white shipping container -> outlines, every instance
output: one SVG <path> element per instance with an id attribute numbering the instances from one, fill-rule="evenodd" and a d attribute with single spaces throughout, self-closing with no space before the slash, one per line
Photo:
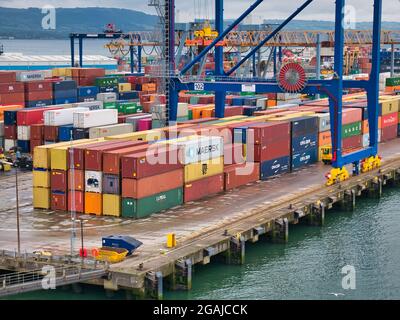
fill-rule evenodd
<path id="1" fill-rule="evenodd" d="M 318 118 L 319 124 L 319 132 L 322 132 L 330 130 L 331 128 L 330 114 L 328 113 L 322 113 L 320 114 L 316 114 L 314 115 Z"/>
<path id="2" fill-rule="evenodd" d="M 17 126 L 17 139 L 20 140 L 30 140 L 30 126 Z"/>
<path id="3" fill-rule="evenodd" d="M 126 123 L 129 123 L 133 125 L 133 129 L 132 129 L 135 133 L 138 129 L 138 121 L 142 119 L 152 119 L 152 115 L 150 114 L 141 114 L 143 115 L 138 114 L 138 115 L 133 116 L 126 119 Z"/>
<path id="4" fill-rule="evenodd" d="M 256 106 L 259 108 L 263 108 L 261 109 L 265 110 L 267 106 L 268 98 L 259 98 L 258 100 L 257 98 L 257 102 Z"/>
<path id="5" fill-rule="evenodd" d="M 107 102 L 113 102 L 117 101 L 117 94 L 115 92 L 112 92 L 108 93 L 98 93 L 96 98 L 97 98 L 98 101 Z"/>
<path id="6" fill-rule="evenodd" d="M 3 137 L 4 135 L 4 123 L 2 120 L 0 123 L 0 137 Z"/>
<path id="7" fill-rule="evenodd" d="M 188 115 L 188 103 L 178 103 L 178 106 L 177 117 L 187 117 Z"/>
<path id="8" fill-rule="evenodd" d="M 224 153 L 224 145 L 222 137 L 212 136 L 207 137 L 205 136 L 198 136 L 194 137 L 190 137 L 182 141 L 178 140 L 175 142 L 171 140 L 171 144 L 177 145 L 179 149 L 178 158 L 181 163 L 185 165 L 208 160 L 221 157 Z"/>
<path id="9" fill-rule="evenodd" d="M 24 81 L 22 82 L 31 81 L 44 80 L 46 76 L 46 72 L 44 71 L 18 71 L 16 75 L 17 81 Z"/>
<path id="10" fill-rule="evenodd" d="M 118 123 L 118 111 L 115 109 L 105 109 L 103 110 L 99 110 L 79 112 L 75 112 L 73 115 L 73 124 L 75 128 L 89 128 L 110 125 Z"/>
<path id="11" fill-rule="evenodd" d="M 129 123 L 125 123 L 123 124 L 119 124 L 107 126 L 98 127 L 90 128 L 89 131 L 89 139 L 93 139 L 98 138 L 129 133 L 133 132 L 133 124 Z"/>
<path id="12" fill-rule="evenodd" d="M 102 193 L 102 172 L 94 171 L 85 171 L 85 191 L 87 192 Z"/>
<path id="13" fill-rule="evenodd" d="M 44 114 L 44 124 L 47 126 L 58 126 L 67 125 L 73 123 L 73 114 L 76 112 L 84 111 L 88 111 L 90 109 L 86 108 L 80 107 L 78 108 L 71 108 L 67 109 L 53 110 L 45 111 Z"/>
<path id="14" fill-rule="evenodd" d="M 4 149 L 5 151 L 9 151 L 9 150 L 17 145 L 17 141 L 16 140 L 6 139 L 4 141 Z"/>
<path id="15" fill-rule="evenodd" d="M 103 102 L 101 101 L 89 101 L 91 102 L 86 102 L 74 103 L 74 106 L 77 107 L 81 107 L 86 108 L 90 110 L 98 110 L 103 109 Z"/>

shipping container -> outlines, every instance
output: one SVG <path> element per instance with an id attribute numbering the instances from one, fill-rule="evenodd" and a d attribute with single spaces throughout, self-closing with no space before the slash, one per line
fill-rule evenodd
<path id="1" fill-rule="evenodd" d="M 33 187 L 48 188 L 50 188 L 51 187 L 50 182 L 50 172 L 51 171 L 34 169 L 33 172 Z"/>
<path id="2" fill-rule="evenodd" d="M 223 173 L 224 162 L 223 157 L 219 157 L 221 158 L 216 158 L 206 161 L 189 164 L 184 167 L 184 179 L 185 183 L 187 183 L 202 179 L 204 178 Z"/>
<path id="3" fill-rule="evenodd" d="M 67 192 L 68 188 L 68 173 L 67 171 L 57 170 L 52 170 L 51 173 L 51 189 L 54 193 L 54 191 L 59 192 Z"/>
<path id="4" fill-rule="evenodd" d="M 133 218 L 138 219 L 147 217 L 154 213 L 173 208 L 183 204 L 183 189 L 181 188 L 176 189 L 161 193 L 145 198 L 137 200 L 130 198 L 122 198 L 122 216 L 128 218 Z"/>
<path id="5" fill-rule="evenodd" d="M 318 135 L 317 133 L 315 134 L 311 134 L 303 136 L 293 137 L 292 142 L 292 152 L 295 153 L 306 150 L 316 148 L 318 145 Z"/>
<path id="6" fill-rule="evenodd" d="M 68 195 L 68 211 L 72 212 L 83 213 L 84 213 L 85 209 L 84 205 L 85 197 L 85 193 L 81 191 L 76 191 L 72 192 L 69 192 Z"/>
<path id="7" fill-rule="evenodd" d="M 46 126 L 48 125 L 44 126 L 44 140 L 46 141 L 50 141 L 57 142 L 58 140 L 58 131 L 59 133 L 58 127 L 54 126 Z"/>
<path id="8" fill-rule="evenodd" d="M 110 125 L 118 123 L 118 111 L 113 109 L 106 109 L 102 110 L 97 110 L 82 112 L 77 112 L 73 114 L 73 123 L 75 128 L 83 128 L 83 129 L 92 127 Z"/>
<path id="9" fill-rule="evenodd" d="M 292 161 L 291 166 L 292 170 L 300 169 L 301 168 L 317 162 L 318 160 L 318 148 L 316 147 L 311 149 L 310 149 L 297 153 L 292 154 Z"/>
<path id="10" fill-rule="evenodd" d="M 114 194 L 118 195 L 121 194 L 121 184 L 120 177 L 119 175 L 103 174 L 103 193 L 108 194 Z"/>
<path id="11" fill-rule="evenodd" d="M 82 128 L 73 128 L 72 132 L 72 136 L 73 140 L 89 139 L 89 128 L 84 129 Z"/>
<path id="12" fill-rule="evenodd" d="M 73 123 L 73 114 L 76 112 L 88 111 L 90 109 L 86 108 L 79 107 L 75 108 L 63 109 L 57 110 L 53 110 L 45 111 L 44 114 L 44 124 L 47 126 L 57 126 L 68 125 Z"/>
<path id="13" fill-rule="evenodd" d="M 149 147 L 148 142 L 138 141 L 138 145 L 134 147 L 125 148 L 112 151 L 108 151 L 103 153 L 103 167 L 102 169 L 104 173 L 114 174 L 115 175 L 120 174 L 121 170 L 121 158 L 122 156 L 146 151 Z"/>
<path id="14" fill-rule="evenodd" d="M 139 179 L 171 171 L 182 168 L 182 164 L 177 160 L 177 149 L 171 146 L 167 147 L 156 146 L 147 150 L 146 152 L 141 152 L 134 154 L 126 155 L 121 158 L 122 176 L 124 178 L 132 178 Z"/>
<path id="15" fill-rule="evenodd" d="M 7 139 L 12 140 L 16 140 L 17 138 L 17 126 L 15 125 L 5 125 L 4 128 L 4 138 Z"/>
<path id="16" fill-rule="evenodd" d="M 144 178 L 140 179 L 126 179 L 126 178 L 122 180 L 122 197 L 129 198 L 139 199 L 151 196 L 152 195 L 170 190 L 178 188 L 183 186 L 183 170 L 181 169 L 176 170 L 157 175 Z"/>
<path id="17" fill-rule="evenodd" d="M 245 156 L 244 155 L 243 145 L 238 143 L 233 143 L 235 144 L 229 144 L 224 146 L 224 165 L 240 164 L 245 162 L 246 160 Z"/>
<path id="18" fill-rule="evenodd" d="M 17 139 L 20 140 L 30 140 L 30 126 L 18 126 L 17 129 Z"/>
<path id="19" fill-rule="evenodd" d="M 398 125 L 393 125 L 395 126 L 391 126 L 383 128 L 382 127 L 381 134 L 381 140 L 382 142 L 386 142 L 394 139 L 398 137 L 397 136 Z"/>
<path id="20" fill-rule="evenodd" d="M 342 141 L 342 146 L 343 150 L 354 149 L 356 149 L 362 147 L 362 135 L 358 135 L 360 136 L 353 136 L 348 138 L 344 138 Z"/>
<path id="21" fill-rule="evenodd" d="M 33 140 L 43 140 L 44 138 L 44 126 L 45 125 L 41 124 L 30 125 L 30 138 Z"/>
<path id="22" fill-rule="evenodd" d="M 35 187 L 33 189 L 33 207 L 36 209 L 50 209 L 51 205 L 51 193 L 49 188 Z"/>
<path id="23" fill-rule="evenodd" d="M 68 205 L 67 201 L 68 201 L 66 193 L 56 192 L 52 192 L 51 197 L 51 209 L 57 211 L 67 211 L 68 207 Z"/>
<path id="24" fill-rule="evenodd" d="M 60 142 L 62 142 L 71 141 L 73 138 L 73 125 L 71 124 L 72 125 L 59 126 L 58 129 L 58 138 Z"/>
<path id="25" fill-rule="evenodd" d="M 17 124 L 18 126 L 22 126 L 22 125 L 26 126 L 34 124 L 43 124 L 44 122 L 44 113 L 45 111 L 56 110 L 61 109 L 58 107 L 50 107 L 46 108 L 39 108 L 29 109 L 19 110 L 17 113 Z"/>
<path id="26" fill-rule="evenodd" d="M 385 115 L 381 117 L 381 124 L 380 128 L 384 128 L 393 126 L 398 124 L 399 122 L 399 115 L 397 111 L 396 113 L 388 114 Z"/>
<path id="27" fill-rule="evenodd" d="M 102 193 L 102 172 L 96 171 L 85 171 L 85 190 L 86 192 L 97 193 Z"/>
<path id="28" fill-rule="evenodd" d="M 85 202 L 84 200 L 85 213 L 88 214 L 102 215 L 102 194 L 98 193 L 85 192 Z"/>
<path id="29" fill-rule="evenodd" d="M 127 124 L 118 124 L 114 125 L 97 127 L 91 128 L 89 130 L 89 139 L 105 137 L 115 135 L 123 134 L 133 132 L 133 124 L 129 123 L 125 123 Z"/>
<path id="30" fill-rule="evenodd" d="M 17 140 L 17 145 L 20 150 L 21 153 L 30 153 L 31 149 L 30 151 L 30 140 Z"/>
<path id="31" fill-rule="evenodd" d="M 68 190 L 73 191 L 71 190 L 81 191 L 85 191 L 85 172 L 84 170 L 74 169 L 70 169 L 72 170 L 68 170 Z"/>
<path id="32" fill-rule="evenodd" d="M 121 215 L 121 198 L 119 195 L 111 194 L 103 194 L 103 215 L 105 216 L 109 216 L 120 217 Z"/>
<path id="33" fill-rule="evenodd" d="M 272 177 L 286 173 L 290 172 L 290 156 L 287 156 L 267 161 L 261 163 L 260 166 L 260 176 L 261 180 L 265 180 L 271 177 Z"/>
<path id="34" fill-rule="evenodd" d="M 343 139 L 351 137 L 356 136 L 362 135 L 362 122 L 355 122 L 357 123 L 352 123 L 345 125 L 343 125 L 342 130 L 342 137 Z"/>
<path id="35" fill-rule="evenodd" d="M 249 163 L 229 165 L 224 168 L 224 190 L 228 191 L 229 190 L 234 189 L 247 184 L 258 181 L 260 178 L 260 163 L 251 163 L 247 162 Z"/>
<path id="36" fill-rule="evenodd" d="M 199 200 L 208 196 L 214 195 L 224 191 L 224 174 L 221 174 L 209 177 L 189 183 L 185 184 L 184 189 L 184 201 L 185 203 Z"/>

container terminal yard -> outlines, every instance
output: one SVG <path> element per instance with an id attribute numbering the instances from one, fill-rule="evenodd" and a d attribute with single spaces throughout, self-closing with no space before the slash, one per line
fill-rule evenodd
<path id="1" fill-rule="evenodd" d="M 215 20 L 185 26 L 175 23 L 175 0 L 152 0 L 148 3 L 159 13 L 161 33 L 136 31 L 125 33 L 111 23 L 99 34 L 71 33 L 71 67 L 56 67 L 46 70 L 0 71 L 0 117 L 2 131 L 0 227 L 0 298 L 43 289 L 44 267 L 54 267 L 57 287 L 82 284 L 96 285 L 108 291 L 124 290 L 137 298 L 162 300 L 165 290 L 191 290 L 194 267 L 218 260 L 231 264 L 246 264 L 246 247 L 264 238 L 274 243 L 288 243 L 291 229 L 300 223 L 323 228 L 325 217 L 333 207 L 351 213 L 363 196 L 379 199 L 387 188 L 400 186 L 400 76 L 396 75 L 396 45 L 400 45 L 400 31 L 382 31 L 382 0 L 373 0 L 373 30 L 345 30 L 343 24 L 345 0 L 335 0 L 335 31 L 285 31 L 285 27 L 314 1 L 307 0 L 281 24 L 260 30 L 242 23 L 264 0 L 257 0 L 231 24 L 224 23 L 224 0 L 215 0 Z M 130 71 L 84 67 L 84 40 L 89 39 L 110 39 L 109 51 L 125 51 Z M 144 56 L 146 48 L 158 48 L 158 57 Z M 309 48 L 310 58 L 293 48 Z M 80 54 L 75 58 L 76 39 Z M 263 58 L 261 51 L 268 52 L 268 60 Z M 383 67 L 389 61 L 389 72 Z"/>

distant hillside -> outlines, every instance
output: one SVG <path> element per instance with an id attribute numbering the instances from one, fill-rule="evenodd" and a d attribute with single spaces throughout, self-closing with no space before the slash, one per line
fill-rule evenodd
<path id="1" fill-rule="evenodd" d="M 41 9 L 33 8 L 26 9 L 0 8 L 0 37 L 4 38 L 13 37 L 23 39 L 53 39 L 67 38 L 70 32 L 82 32 L 93 33 L 102 32 L 106 23 L 114 23 L 119 28 L 125 31 L 141 31 L 154 29 L 158 21 L 158 17 L 154 15 L 149 15 L 141 12 L 124 9 L 94 8 L 75 8 L 71 9 L 63 8 L 58 8 L 56 12 L 56 30 L 43 30 L 41 26 L 44 15 L 41 13 Z"/>

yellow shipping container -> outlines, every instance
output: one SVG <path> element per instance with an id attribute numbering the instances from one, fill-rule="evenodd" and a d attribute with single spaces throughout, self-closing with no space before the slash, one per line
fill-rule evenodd
<path id="1" fill-rule="evenodd" d="M 389 114 L 394 113 L 399 111 L 399 100 L 395 99 L 391 99 L 393 100 L 380 100 L 380 104 L 382 109 L 382 114 L 383 116 Z"/>
<path id="2" fill-rule="evenodd" d="M 121 215 L 121 197 L 117 195 L 105 194 L 103 194 L 103 215 L 108 216 L 120 217 Z"/>
<path id="3" fill-rule="evenodd" d="M 50 171 L 38 170 L 33 170 L 33 187 L 50 188 Z"/>
<path id="4" fill-rule="evenodd" d="M 223 173 L 224 167 L 224 160 L 223 156 L 218 158 L 213 159 L 206 161 L 200 162 L 187 165 L 184 169 L 184 173 L 185 183 L 187 183 L 199 180 L 203 178 L 209 177 Z"/>
<path id="5" fill-rule="evenodd" d="M 160 140 L 165 138 L 165 137 L 164 133 L 160 130 L 150 130 L 146 131 L 136 132 L 124 134 L 111 136 L 105 138 L 105 140 L 125 140 L 136 141 L 140 140 L 147 141 L 155 141 Z"/>
<path id="6" fill-rule="evenodd" d="M 118 88 L 120 93 L 121 92 L 128 92 L 132 90 L 132 86 L 131 83 L 119 83 Z"/>
<path id="7" fill-rule="evenodd" d="M 37 209 L 50 209 L 51 205 L 50 192 L 50 188 L 44 188 L 34 187 L 33 190 L 33 207 Z"/>
<path id="8" fill-rule="evenodd" d="M 61 147 L 69 145 L 71 145 L 71 142 L 60 142 L 62 143 L 58 143 L 46 145 L 35 147 L 34 151 L 33 164 L 34 168 L 49 169 L 51 168 L 51 157 L 50 150 L 54 148 Z M 83 140 L 78 140 L 84 142 L 90 140 L 85 139 Z"/>
<path id="9" fill-rule="evenodd" d="M 50 149 L 50 166 L 52 170 L 64 170 L 64 171 L 68 170 L 68 149 L 72 147 L 77 145 L 81 146 L 87 144 L 95 143 L 104 141 L 103 137 L 98 139 L 87 139 L 77 140 L 69 143 L 65 146 L 58 147 Z"/>

